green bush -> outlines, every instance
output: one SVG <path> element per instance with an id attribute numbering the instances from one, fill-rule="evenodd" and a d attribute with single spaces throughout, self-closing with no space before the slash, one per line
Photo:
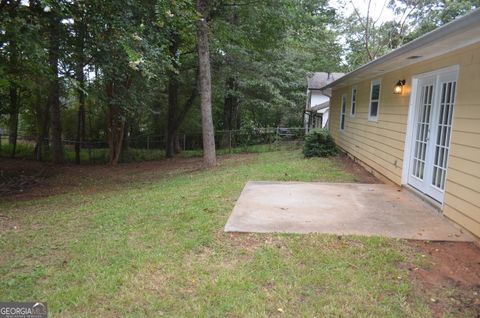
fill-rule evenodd
<path id="1" fill-rule="evenodd" d="M 305 137 L 305 142 L 304 146 L 303 153 L 305 157 L 325 157 L 337 155 L 338 151 L 334 141 L 328 130 L 324 129 L 314 129 L 308 133 Z"/>

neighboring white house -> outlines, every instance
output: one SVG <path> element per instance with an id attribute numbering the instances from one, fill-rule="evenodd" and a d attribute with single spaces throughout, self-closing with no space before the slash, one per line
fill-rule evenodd
<path id="1" fill-rule="evenodd" d="M 328 125 L 330 98 L 330 91 L 321 91 L 320 88 L 338 79 L 344 75 L 343 73 L 337 73 L 317 72 L 307 79 L 308 84 L 307 91 L 307 100 L 304 115 L 304 126 L 307 132 L 312 129 L 317 128 L 326 128 Z"/>

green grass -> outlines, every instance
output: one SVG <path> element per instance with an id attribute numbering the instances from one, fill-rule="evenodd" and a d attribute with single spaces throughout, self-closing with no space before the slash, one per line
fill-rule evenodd
<path id="1" fill-rule="evenodd" d="M 257 154 L 250 162 L 228 160 L 219 168 L 191 173 L 178 173 L 159 180 L 133 183 L 95 194 L 73 193 L 35 200 L 0 204 L 1 214 L 9 217 L 8 229 L 0 233 L 0 277 L 0 299 L 20 301 L 35 300 L 48 301 L 50 316 L 81 317 L 103 316 L 148 317 L 256 317 L 260 316 L 311 317 L 424 317 L 429 315 L 426 305 L 419 300 L 415 300 L 407 272 L 398 265 L 409 257 L 410 249 L 403 241 L 372 237 L 341 237 L 328 235 L 224 234 L 222 229 L 246 181 L 251 180 L 287 180 L 352 182 L 356 177 L 345 172 L 331 159 L 303 159 L 299 151 L 280 151 Z"/>

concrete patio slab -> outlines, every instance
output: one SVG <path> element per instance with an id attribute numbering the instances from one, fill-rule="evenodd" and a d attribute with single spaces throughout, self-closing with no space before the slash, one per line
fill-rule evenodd
<path id="1" fill-rule="evenodd" d="M 349 184 L 327 183 L 277 182 L 248 182 L 242 192 L 225 226 L 225 232 L 256 232 L 263 233 L 272 232 L 295 233 L 327 233 L 343 235 L 353 234 L 370 236 L 375 235 L 397 238 L 439 241 L 473 241 L 472 237 L 444 217 L 430 205 L 408 191 L 392 185 L 382 184 Z"/>

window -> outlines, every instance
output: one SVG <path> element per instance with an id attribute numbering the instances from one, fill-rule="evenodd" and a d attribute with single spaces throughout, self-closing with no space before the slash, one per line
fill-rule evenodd
<path id="1" fill-rule="evenodd" d="M 380 80 L 375 80 L 371 82 L 371 87 L 370 98 L 369 109 L 368 120 L 371 121 L 378 121 L 379 107 L 380 98 L 381 84 Z"/>
<path id="2" fill-rule="evenodd" d="M 342 132 L 345 128 L 345 122 L 346 104 L 346 95 L 342 95 L 341 104 L 340 121 L 340 130 L 342 130 Z"/>
<path id="3" fill-rule="evenodd" d="M 357 93 L 357 89 L 355 86 L 353 89 L 352 87 L 351 102 L 351 107 L 350 116 L 353 117 L 355 116 L 356 112 L 356 107 Z"/>

